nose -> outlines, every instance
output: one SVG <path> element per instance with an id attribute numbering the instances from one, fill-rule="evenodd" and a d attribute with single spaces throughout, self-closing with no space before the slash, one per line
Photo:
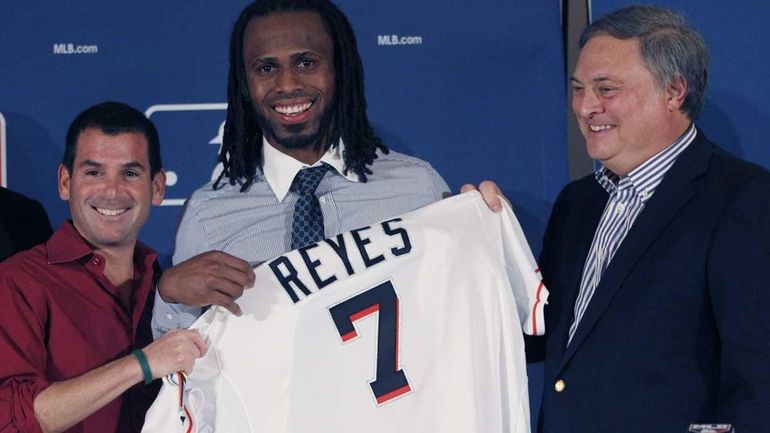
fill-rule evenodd
<path id="1" fill-rule="evenodd" d="M 275 91 L 279 93 L 286 93 L 290 94 L 296 91 L 303 90 L 304 84 L 297 72 L 290 68 L 283 68 L 278 75 L 276 79 L 276 84 Z"/>
<path id="2" fill-rule="evenodd" d="M 104 193 L 109 197 L 113 197 L 117 196 L 119 191 L 120 191 L 122 179 L 121 176 L 111 175 L 105 176 L 104 187 Z"/>
<path id="3" fill-rule="evenodd" d="M 572 103 L 573 111 L 577 117 L 589 118 L 596 114 L 601 112 L 603 109 L 600 98 L 596 96 L 594 92 L 586 90 L 574 95 Z"/>

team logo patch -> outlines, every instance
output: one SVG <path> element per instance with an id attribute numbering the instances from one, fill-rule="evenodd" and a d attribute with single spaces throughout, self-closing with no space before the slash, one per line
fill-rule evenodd
<path id="1" fill-rule="evenodd" d="M 221 147 L 227 103 L 199 103 L 197 104 L 161 104 L 151 105 L 144 114 L 153 121 L 158 129 L 163 149 L 176 149 L 176 151 L 163 153 L 163 161 L 167 176 L 166 195 L 161 206 L 182 206 L 185 201 L 197 188 L 215 178 L 222 172 L 221 164 L 217 164 L 217 157 Z"/>

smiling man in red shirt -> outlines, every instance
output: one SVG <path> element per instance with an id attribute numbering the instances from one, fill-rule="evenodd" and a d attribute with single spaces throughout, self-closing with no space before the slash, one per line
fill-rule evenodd
<path id="1" fill-rule="evenodd" d="M 63 432 L 95 433 L 140 431 L 146 410 L 159 388 L 150 385 L 153 379 L 178 371 L 191 369 L 195 359 L 205 351 L 205 344 L 196 332 L 176 331 L 153 343 L 150 328 L 154 283 L 160 275 L 155 252 L 137 240 L 139 232 L 149 216 L 151 205 L 160 203 L 164 195 L 165 175 L 161 168 L 159 145 L 155 127 L 143 114 L 124 104 L 108 102 L 87 109 L 74 120 L 68 131 L 64 156 L 58 174 L 59 196 L 69 203 L 72 220 L 64 222 L 49 240 L 0 264 L 0 432 Z"/>

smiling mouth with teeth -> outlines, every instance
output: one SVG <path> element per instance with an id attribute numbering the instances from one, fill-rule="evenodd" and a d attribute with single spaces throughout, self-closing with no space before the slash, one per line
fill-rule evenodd
<path id="1" fill-rule="evenodd" d="M 102 215 L 107 216 L 116 216 L 120 215 L 124 213 L 128 210 L 128 208 L 116 209 L 110 209 L 94 207 L 95 210 Z"/>
<path id="2" fill-rule="evenodd" d="M 308 110 L 314 104 L 311 102 L 307 102 L 307 103 L 289 106 L 275 106 L 274 110 L 281 114 L 288 116 L 296 116 Z"/>
<path id="3" fill-rule="evenodd" d="M 614 128 L 614 125 L 589 125 L 590 130 L 593 132 L 599 132 L 607 130 Z"/>

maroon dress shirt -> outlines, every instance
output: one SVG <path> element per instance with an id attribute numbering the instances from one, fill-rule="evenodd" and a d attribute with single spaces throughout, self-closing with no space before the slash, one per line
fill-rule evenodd
<path id="1" fill-rule="evenodd" d="M 118 290 L 104 275 L 104 258 L 93 252 L 91 247 L 79 234 L 70 222 L 64 222 L 47 242 L 10 258 L 0 264 L 0 433 L 41 433 L 41 428 L 34 414 L 33 402 L 37 395 L 53 382 L 70 379 L 131 353 L 132 349 L 144 347 L 152 341 L 150 326 L 155 278 L 159 275 L 155 251 L 138 242 L 135 251 L 135 288 L 130 296 L 130 306 L 126 306 Z M 67 431 L 73 433 L 137 432 L 141 430 L 145 413 L 159 389 L 159 380 L 152 385 L 138 384 Z"/>

